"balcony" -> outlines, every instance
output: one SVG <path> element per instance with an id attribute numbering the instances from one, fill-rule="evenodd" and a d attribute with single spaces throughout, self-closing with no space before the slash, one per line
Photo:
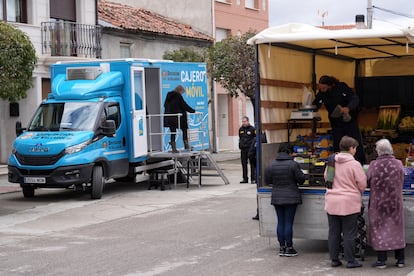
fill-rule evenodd
<path id="1" fill-rule="evenodd" d="M 52 22 L 41 22 L 41 32 L 42 54 L 54 56 L 66 56 L 90 58 L 101 58 L 101 29 L 99 26 L 82 24 L 78 24 L 70 22 L 60 21 L 56 21 Z"/>

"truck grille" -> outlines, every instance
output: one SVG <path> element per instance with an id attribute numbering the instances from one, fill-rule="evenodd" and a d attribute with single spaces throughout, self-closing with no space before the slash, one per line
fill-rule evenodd
<path id="1" fill-rule="evenodd" d="M 34 170 L 18 169 L 21 174 L 25 176 L 47 176 L 53 173 L 55 171 L 53 170 Z"/>
<path id="2" fill-rule="evenodd" d="M 55 164 L 61 157 L 65 155 L 65 151 L 63 151 L 56 155 L 39 156 L 27 155 L 22 155 L 17 152 L 15 153 L 16 157 L 19 161 L 21 164 L 26 165 L 38 166 L 49 165 Z"/>

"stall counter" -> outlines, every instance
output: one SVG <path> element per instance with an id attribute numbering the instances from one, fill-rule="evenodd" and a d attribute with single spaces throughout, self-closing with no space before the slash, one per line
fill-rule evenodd
<path id="1" fill-rule="evenodd" d="M 293 232 L 294 238 L 298 238 L 320 240 L 327 240 L 328 236 L 328 225 L 327 216 L 324 207 L 324 201 L 325 187 L 300 187 L 302 194 L 302 204 L 298 206 L 295 218 Z M 260 236 L 265 237 L 276 237 L 276 222 L 277 220 L 274 208 L 271 204 L 271 196 L 272 188 L 267 186 L 258 188 L 259 223 Z M 404 191 L 404 203 L 405 215 L 406 239 L 407 243 L 414 243 L 414 191 Z M 369 191 L 363 194 L 363 200 L 365 207 L 364 217 L 367 225 L 368 224 L 367 215 Z"/>

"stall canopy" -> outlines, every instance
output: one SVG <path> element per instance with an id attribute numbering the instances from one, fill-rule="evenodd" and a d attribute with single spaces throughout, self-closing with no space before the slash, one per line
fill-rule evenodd
<path id="1" fill-rule="evenodd" d="M 311 51 L 317 54 L 324 55 L 334 55 L 338 57 L 353 59 L 372 59 L 393 57 L 414 56 L 414 28 L 409 27 L 404 29 L 395 28 L 365 29 L 329 30 L 304 24 L 294 23 L 287 24 L 268 28 L 257 34 L 248 41 L 249 44 L 270 44 L 282 47 L 304 51 Z"/>
<path id="2" fill-rule="evenodd" d="M 248 43 L 257 47 L 257 78 L 256 103 L 258 125 L 268 134 L 270 142 L 282 142 L 287 141 L 288 135 L 294 139 L 297 135 L 304 135 L 309 134 L 309 128 L 305 125 L 297 125 L 294 130 L 288 132 L 287 125 L 291 112 L 301 104 L 304 87 L 316 92 L 316 83 L 318 78 L 323 75 L 332 75 L 355 89 L 357 79 L 362 77 L 395 76 L 414 76 L 414 28 L 349 29 L 345 30 L 330 30 L 303 24 L 291 23 L 265 29 L 250 39 Z M 318 130 L 327 130 L 330 126 L 328 122 L 327 113 L 321 110 L 322 120 L 318 126 Z"/>

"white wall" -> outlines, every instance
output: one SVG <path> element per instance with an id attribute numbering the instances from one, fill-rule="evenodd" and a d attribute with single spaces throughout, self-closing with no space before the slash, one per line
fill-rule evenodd
<path id="1" fill-rule="evenodd" d="M 229 150 L 238 150 L 238 136 L 229 136 L 229 98 L 228 94 L 218 94 L 217 97 L 217 124 L 218 132 L 217 130 L 218 142 L 218 151 Z"/>
<path id="2" fill-rule="evenodd" d="M 95 25 L 96 23 L 95 1 L 96 0 L 77 0 L 76 3 L 76 17 L 77 23 L 84 24 Z"/>
<path id="3" fill-rule="evenodd" d="M 9 112 L 9 102 L 7 101 L 0 100 L 0 126 L 2 127 L 2 131 L 0 131 L 0 163 L 7 163 L 8 158 L 11 152 L 13 142 L 16 136 L 15 133 L 15 124 L 18 120 L 22 122 L 23 127 L 26 127 L 38 105 L 40 98 L 37 92 L 40 87 L 41 83 L 41 77 L 34 77 L 33 82 L 34 86 L 27 91 L 27 98 L 19 101 L 19 107 L 20 115 L 17 117 L 10 117 Z"/>
<path id="4" fill-rule="evenodd" d="M 28 22 L 30 25 L 39 26 L 41 25 L 41 22 L 49 21 L 50 15 L 50 13 L 49 0 L 28 0 L 27 3 L 27 10 Z"/>
<path id="5" fill-rule="evenodd" d="M 41 22 L 46 22 L 50 20 L 50 13 L 49 0 L 27 0 L 28 24 L 14 23 L 12 24 L 27 34 L 31 40 L 38 57 L 38 62 L 33 74 L 33 87 L 27 91 L 27 97 L 19 102 L 20 115 L 17 117 L 9 117 L 9 101 L 0 100 L 0 163 L 7 163 L 8 157 L 12 149 L 12 145 L 15 138 L 15 122 L 20 120 L 25 128 L 40 103 L 42 99 L 42 95 L 41 78 L 50 78 L 50 64 L 60 60 L 75 60 L 80 58 L 72 57 L 51 57 L 46 55 L 42 55 L 41 34 Z M 95 25 L 95 0 L 77 0 L 76 4 L 77 8 L 77 23 Z"/>
<path id="6" fill-rule="evenodd" d="M 138 58 L 162 59 L 163 54 L 167 51 L 177 50 L 186 45 L 185 41 L 173 40 L 155 39 L 157 40 L 140 39 L 135 37 L 129 36 L 116 36 L 113 34 L 106 33 L 102 35 L 102 58 L 107 59 L 120 58 L 120 43 L 127 43 L 131 44 L 131 58 Z"/>
<path id="7" fill-rule="evenodd" d="M 255 121 L 254 110 L 253 105 L 250 99 L 246 97 L 246 115 L 249 119 L 251 125 L 255 126 Z"/>

